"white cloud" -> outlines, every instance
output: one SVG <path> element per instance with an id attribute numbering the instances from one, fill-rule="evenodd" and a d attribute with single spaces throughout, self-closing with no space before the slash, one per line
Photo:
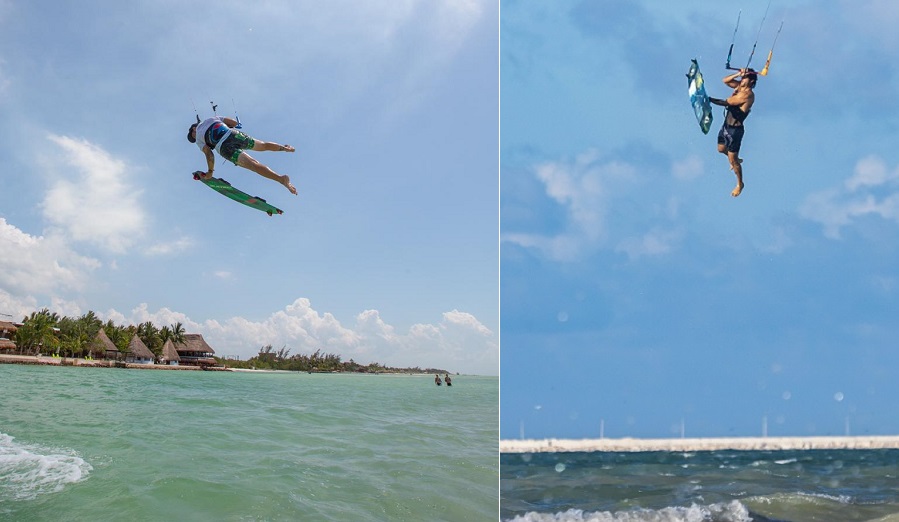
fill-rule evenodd
<path id="1" fill-rule="evenodd" d="M 33 236 L 6 222 L 5 218 L 0 218 L 0 288 L 14 295 L 29 294 L 28 300 L 34 300 L 33 295 L 69 290 L 81 291 L 87 283 L 91 272 L 100 267 L 100 262 L 93 258 L 82 256 L 71 250 L 63 236 L 56 234 L 44 236 Z"/>
<path id="2" fill-rule="evenodd" d="M 699 156 L 693 155 L 682 160 L 674 162 L 672 166 L 672 174 L 677 180 L 690 181 L 699 178 L 704 174 L 704 162 Z"/>
<path id="3" fill-rule="evenodd" d="M 846 179 L 842 188 L 831 188 L 810 194 L 800 206 L 799 213 L 803 218 L 820 223 L 824 228 L 825 236 L 835 239 L 840 238 L 841 229 L 850 225 L 857 219 L 866 216 L 876 216 L 899 223 L 899 186 L 896 182 L 899 178 L 899 168 L 890 171 L 881 159 L 874 156 L 869 156 L 858 161 L 852 175 Z"/>
<path id="4" fill-rule="evenodd" d="M 574 261 L 590 250 L 602 245 L 609 235 L 607 216 L 616 196 L 626 193 L 629 188 L 637 182 L 637 172 L 634 166 L 616 160 L 604 161 L 594 149 L 577 156 L 574 161 L 546 162 L 535 167 L 536 178 L 543 183 L 547 195 L 565 210 L 566 219 L 564 229 L 553 236 L 529 233 L 509 233 L 503 235 L 502 240 L 537 250 L 556 261 Z"/>
<path id="5" fill-rule="evenodd" d="M 362 364 L 377 362 L 391 366 L 441 367 L 451 371 L 494 375 L 498 373 L 499 353 L 496 335 L 477 320 L 473 315 L 455 310 L 444 313 L 438 324 L 415 324 L 405 333 L 398 333 L 394 327 L 383 321 L 376 310 L 367 310 L 357 315 L 354 327 L 345 327 L 330 313 L 320 313 L 313 309 L 308 299 L 300 298 L 261 321 L 252 321 L 242 317 L 233 317 L 222 322 L 215 320 L 196 322 L 182 313 L 165 308 L 151 313 L 145 303 L 132 310 L 129 317 L 113 309 L 101 315 L 120 324 L 135 324 L 150 321 L 160 327 L 181 322 L 189 333 L 201 333 L 219 356 L 238 355 L 246 359 L 257 353 L 262 346 L 270 344 L 276 348 L 289 347 L 292 353 L 311 353 L 317 350 L 340 355 L 345 360 L 353 359 Z"/>
<path id="6" fill-rule="evenodd" d="M 185 251 L 194 245 L 193 239 L 186 237 L 182 237 L 170 242 L 161 242 L 150 246 L 145 250 L 145 254 L 149 256 L 160 256 L 169 255 Z"/>
<path id="7" fill-rule="evenodd" d="M 675 244 L 683 237 L 683 230 L 666 230 L 654 229 L 641 237 L 637 238 L 628 238 L 620 242 L 615 250 L 619 252 L 623 252 L 627 254 L 629 258 L 634 259 L 641 257 L 658 255 L 670 252 Z"/>
<path id="8" fill-rule="evenodd" d="M 844 185 L 851 193 L 861 188 L 868 187 L 875 187 L 883 184 L 891 180 L 899 178 L 899 169 L 889 172 L 885 163 L 879 158 L 875 156 L 868 156 L 858 161 L 855 168 L 852 176 L 846 180 Z"/>
<path id="9" fill-rule="evenodd" d="M 111 252 L 122 253 L 134 244 L 144 232 L 145 215 L 138 198 L 139 194 L 129 182 L 129 169 L 123 161 L 115 158 L 101 148 L 86 141 L 63 136 L 50 135 L 49 139 L 63 150 L 61 157 L 50 157 L 50 167 L 55 179 L 43 202 L 44 215 L 47 221 L 60 228 L 71 239 L 97 245 Z"/>

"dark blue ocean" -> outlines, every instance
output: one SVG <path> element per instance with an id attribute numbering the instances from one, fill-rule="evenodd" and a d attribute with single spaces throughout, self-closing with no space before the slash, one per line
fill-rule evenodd
<path id="1" fill-rule="evenodd" d="M 617 453 L 602 452 L 501 454 L 501 520 L 520 522 L 583 522 L 655 521 L 725 522 L 810 521 L 847 522 L 862 521 L 899 522 L 899 450 L 875 450 L 722 451 Z"/>

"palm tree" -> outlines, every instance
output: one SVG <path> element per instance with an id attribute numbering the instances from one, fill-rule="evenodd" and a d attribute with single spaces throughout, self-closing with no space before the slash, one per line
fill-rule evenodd
<path id="1" fill-rule="evenodd" d="M 185 340 L 185 328 L 181 322 L 177 322 L 173 325 L 171 325 L 172 337 L 172 342 L 176 344 L 183 343 Z"/>
<path id="2" fill-rule="evenodd" d="M 152 322 L 148 321 L 138 325 L 137 330 L 137 335 L 146 346 L 157 356 L 161 355 L 162 342 L 160 342 L 160 331 Z"/>
<path id="3" fill-rule="evenodd" d="M 60 345 L 64 354 L 68 352 L 74 357 L 81 356 L 86 350 L 92 338 L 88 333 L 88 327 L 80 321 L 73 321 L 68 318 L 64 318 L 63 321 L 68 320 L 69 323 L 65 331 L 61 329 L 61 336 Z"/>
<path id="4" fill-rule="evenodd" d="M 160 340 L 163 345 L 168 341 L 173 339 L 173 334 L 172 329 L 168 326 L 163 326 L 159 331 L 159 336 Z"/>
<path id="5" fill-rule="evenodd" d="M 23 325 L 17 332 L 17 343 L 23 353 L 31 352 L 35 354 L 39 353 L 43 348 L 54 352 L 58 347 L 59 341 L 56 335 L 56 327 L 60 319 L 57 313 L 51 313 L 45 308 L 38 312 L 33 312 L 27 317 L 23 319 Z"/>
<path id="6" fill-rule="evenodd" d="M 130 341 L 131 335 L 129 335 L 127 327 L 121 326 L 114 324 L 112 320 L 109 320 L 103 327 L 106 334 L 119 351 L 124 352 L 127 348 Z"/>
<path id="7" fill-rule="evenodd" d="M 77 321 L 84 326 L 86 332 L 91 339 L 96 336 L 100 328 L 102 328 L 103 324 L 93 311 L 89 311 L 77 319 Z"/>

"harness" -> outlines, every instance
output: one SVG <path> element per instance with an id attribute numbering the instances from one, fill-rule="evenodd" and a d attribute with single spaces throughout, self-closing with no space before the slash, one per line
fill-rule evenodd
<path id="1" fill-rule="evenodd" d="M 729 126 L 742 126 L 745 119 L 747 118 L 750 111 L 744 111 L 738 106 L 733 106 L 729 105 L 725 107 L 726 113 L 726 118 L 725 123 Z"/>
<path id="2" fill-rule="evenodd" d="M 225 138 L 231 133 L 231 129 L 221 121 L 217 121 L 208 128 L 204 136 L 205 144 L 212 149 L 214 149 L 221 153 L 220 147 Z"/>

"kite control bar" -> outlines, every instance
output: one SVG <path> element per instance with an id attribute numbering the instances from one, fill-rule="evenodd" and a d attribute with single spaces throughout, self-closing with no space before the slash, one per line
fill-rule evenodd
<path id="1" fill-rule="evenodd" d="M 738 16 L 731 43 L 727 56 L 725 69 L 737 71 L 742 69 L 731 66 L 732 53 L 735 41 L 736 34 L 739 26 L 741 11 Z M 765 65 L 758 73 L 763 76 L 767 76 L 775 45 L 783 26 L 782 21 L 776 34 L 770 51 L 769 51 Z M 768 11 L 770 7 L 770 0 L 769 1 L 765 13 L 759 27 L 756 39 L 754 43 L 745 68 L 751 70 L 750 65 L 755 52 L 762 28 L 767 17 Z"/>

